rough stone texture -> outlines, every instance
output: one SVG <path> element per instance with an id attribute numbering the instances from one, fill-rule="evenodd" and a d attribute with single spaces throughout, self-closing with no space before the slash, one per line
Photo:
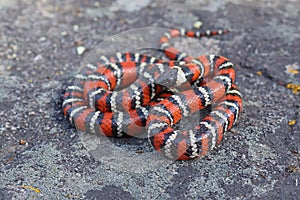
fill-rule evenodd
<path id="1" fill-rule="evenodd" d="M 290 65 L 299 70 L 300 60 L 300 20 L 300 2 L 296 0 L 250 1 L 233 0 L 221 1 L 196 0 L 186 1 L 151 1 L 147 0 L 121 1 L 77 1 L 73 0 L 57 1 L 38 0 L 34 1 L 17 0 L 11 1 L 5 0 L 0 3 L 0 157 L 0 199 L 154 199 L 298 199 L 300 192 L 300 102 L 299 94 L 294 94 L 284 86 L 288 83 L 300 83 L 299 74 L 293 74 L 287 71 Z M 110 36 L 129 29 L 151 26 L 167 28 L 181 27 L 190 28 L 197 19 L 203 21 L 203 29 L 230 28 L 231 33 L 222 37 L 204 39 L 199 43 L 232 60 L 237 66 L 237 81 L 244 98 L 244 110 L 238 124 L 225 137 L 220 146 L 209 155 L 202 159 L 189 162 L 172 162 L 166 160 L 152 150 L 148 143 L 141 139 L 111 140 L 98 144 L 96 139 L 90 140 L 76 131 L 63 116 L 61 109 L 63 91 L 71 77 L 77 70 L 84 58 L 101 42 Z M 192 40 L 183 40 L 175 42 L 187 50 Z M 85 52 L 80 55 L 76 54 L 76 49 L 79 45 L 85 47 Z M 289 126 L 288 122 L 293 119 L 297 121 L 294 126 Z M 28 145 L 19 145 L 21 138 L 26 141 Z"/>

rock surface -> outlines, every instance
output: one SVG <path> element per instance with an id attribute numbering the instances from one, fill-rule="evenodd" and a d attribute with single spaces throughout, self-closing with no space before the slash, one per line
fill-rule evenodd
<path id="1" fill-rule="evenodd" d="M 57 1 L 35 1 L 15 0 L 0 2 L 0 139 L 0 199 L 204 199 L 297 199 L 300 193 L 300 96 L 285 86 L 289 83 L 299 85 L 300 45 L 300 2 L 295 0 L 251 1 L 234 0 L 218 1 L 199 0 L 187 1 L 150 1 L 146 0 L 122 1 L 77 1 L 73 0 Z M 230 28 L 230 34 L 220 37 L 205 39 L 200 41 L 184 39 L 174 42 L 184 49 L 189 50 L 190 44 L 195 42 L 208 48 L 212 51 L 231 59 L 237 66 L 237 82 L 244 97 L 244 110 L 238 124 L 225 137 L 219 146 L 205 158 L 189 162 L 172 162 L 165 159 L 152 150 L 148 143 L 141 139 L 100 140 L 78 133 L 63 116 L 61 108 L 63 90 L 88 54 L 103 41 L 109 37 L 129 29 L 148 27 L 177 28 L 191 28 L 195 21 L 203 21 L 202 30 L 209 29 Z M 84 47 L 84 52 L 76 52 L 77 47 Z"/>

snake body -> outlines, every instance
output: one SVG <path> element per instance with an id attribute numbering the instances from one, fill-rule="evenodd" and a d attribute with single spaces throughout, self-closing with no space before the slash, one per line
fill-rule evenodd
<path id="1" fill-rule="evenodd" d="M 96 65 L 88 64 L 82 72 L 76 75 L 72 85 L 67 87 L 63 98 L 63 113 L 80 131 L 112 137 L 120 137 L 129 136 L 142 137 L 143 133 L 147 132 L 147 136 L 155 149 L 171 159 L 178 160 L 187 160 L 197 158 L 205 155 L 221 141 L 224 133 L 230 129 L 237 121 L 242 109 L 242 97 L 235 83 L 235 74 L 234 65 L 225 57 L 213 55 L 202 55 L 198 57 L 191 57 L 175 48 L 168 42 L 174 37 L 182 36 L 198 38 L 224 34 L 229 31 L 211 31 L 201 32 L 187 31 L 183 29 L 173 29 L 163 35 L 160 40 L 160 48 L 170 60 L 166 61 L 142 54 L 128 52 L 124 53 L 117 53 L 111 57 L 101 56 Z M 191 116 L 205 111 L 209 110 L 207 115 L 196 120 L 197 124 L 187 130 L 178 131 L 178 124 Z"/>

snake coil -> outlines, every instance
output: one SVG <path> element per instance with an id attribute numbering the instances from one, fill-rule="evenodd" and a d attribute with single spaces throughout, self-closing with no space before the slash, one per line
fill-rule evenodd
<path id="1" fill-rule="evenodd" d="M 124 53 L 118 53 L 110 57 L 102 56 L 96 64 L 87 64 L 84 70 L 79 74 L 75 76 L 74 84 L 67 87 L 63 99 L 63 107 L 64 115 L 75 125 L 78 130 L 111 137 L 138 136 L 145 132 L 146 126 L 147 135 L 155 149 L 171 159 L 178 160 L 187 160 L 204 156 L 220 142 L 224 133 L 230 129 L 236 123 L 242 108 L 242 97 L 235 83 L 235 73 L 234 66 L 227 58 L 214 55 L 202 55 L 198 57 L 191 57 L 170 45 L 170 39 L 180 36 L 199 38 L 225 34 L 227 30 L 199 32 L 189 31 L 182 29 L 173 29 L 163 35 L 160 40 L 160 48 L 170 60 L 166 61 L 142 54 L 128 52 Z M 211 111 L 198 122 L 196 126 L 180 132 L 176 126 L 179 122 L 195 113 L 203 111 L 209 107 Z"/>

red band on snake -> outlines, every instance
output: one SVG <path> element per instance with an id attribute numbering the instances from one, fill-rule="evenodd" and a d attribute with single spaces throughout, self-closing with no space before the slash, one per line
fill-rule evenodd
<path id="1" fill-rule="evenodd" d="M 225 132 L 232 128 L 237 121 L 242 109 L 242 97 L 235 83 L 235 73 L 234 66 L 227 58 L 213 55 L 204 55 L 197 57 L 189 56 L 170 45 L 169 40 L 175 37 L 182 36 L 198 38 L 224 34 L 229 31 L 206 31 L 205 33 L 174 29 L 164 34 L 160 41 L 160 48 L 170 60 L 166 61 L 160 60 L 150 56 L 134 53 L 118 53 L 110 57 L 102 56 L 95 65 L 89 64 L 76 76 L 73 84 L 67 87 L 64 96 L 63 107 L 64 115 L 81 131 L 113 137 L 135 136 L 140 138 L 143 133 L 147 132 L 147 136 L 155 149 L 169 158 L 177 160 L 187 160 L 204 156 L 220 142 Z M 178 124 L 188 117 L 205 111 L 209 113 L 200 119 L 196 125 L 182 131 L 177 130 Z"/>

